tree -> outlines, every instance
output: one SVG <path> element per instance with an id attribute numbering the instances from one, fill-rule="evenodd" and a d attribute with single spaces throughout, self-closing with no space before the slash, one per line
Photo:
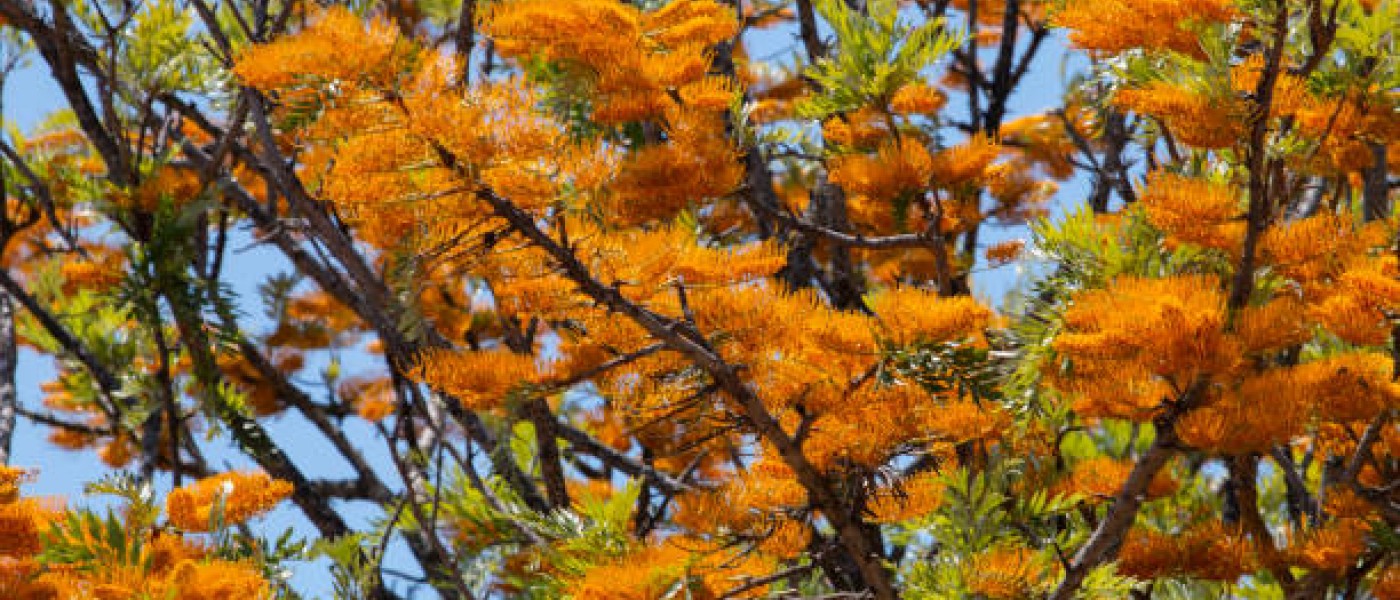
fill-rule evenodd
<path id="1" fill-rule="evenodd" d="M 338 597 L 396 598 L 425 585 L 441 598 L 1036 597 L 1390 597 L 1400 594 L 1397 406 L 1400 402 L 1400 249 L 1392 205 L 1400 122 L 1394 35 L 1400 11 L 1392 0 L 743 1 L 497 0 L 368 2 L 0 2 L 7 48 L 38 55 L 67 105 L 41 126 L 3 139 L 0 299 L 1 375 L 23 347 L 56 361 L 41 409 L 23 405 L 0 383 L 1 441 L 20 417 L 51 429 L 55 444 L 98 453 L 117 473 L 90 487 L 118 499 L 121 511 L 62 506 L 19 495 L 23 469 L 0 472 L 0 586 L 15 597 L 294 597 L 280 569 L 307 552 L 326 557 Z M 1092 62 L 1058 110 L 1015 117 L 1011 102 L 1057 28 Z M 975 270 L 1020 260 L 1024 242 L 985 243 L 988 228 L 1027 225 L 1044 270 L 998 312 L 971 296 Z M 255 299 L 234 292 L 236 245 L 274 247 L 289 271 L 265 276 Z M 293 418 L 336 451 L 337 467 L 294 460 L 268 422 Z M 310 546 L 247 524 L 285 499 L 325 538 Z M 1080 208 L 1045 219 L 1057 182 L 1079 175 L 1091 182 Z M 789 34 L 801 44 L 792 61 L 760 59 L 756 40 Z M 352 526 L 347 510 L 367 501 L 383 515 L 369 529 Z M 260 472 L 217 468 L 229 446 Z M 402 542 L 421 578 L 384 558 Z"/>

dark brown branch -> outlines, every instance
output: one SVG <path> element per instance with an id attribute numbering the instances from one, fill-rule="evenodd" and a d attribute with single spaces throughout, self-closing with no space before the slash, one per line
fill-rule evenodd
<path id="1" fill-rule="evenodd" d="M 1028 73 L 1040 48 L 1048 37 L 1050 30 L 1043 26 L 1033 26 L 1032 31 L 1032 37 L 1029 45 L 1011 76 L 1009 85 L 1010 89 L 1015 89 Z"/>
<path id="2" fill-rule="evenodd" d="M 1257 485 L 1258 471 L 1258 458 L 1254 456 L 1233 456 L 1228 459 L 1231 486 L 1234 496 L 1234 502 L 1238 509 L 1240 525 L 1253 539 L 1255 547 L 1263 564 L 1286 590 L 1293 588 L 1297 582 L 1288 566 L 1279 562 L 1279 551 L 1260 511 Z"/>
<path id="3" fill-rule="evenodd" d="M 537 460 L 547 496 L 553 508 L 568 508 L 570 504 L 563 464 L 557 441 L 559 435 L 557 421 L 546 400 L 539 398 L 528 400 L 523 407 L 524 416 L 535 428 Z"/>
<path id="4" fill-rule="evenodd" d="M 641 478 L 654 487 L 668 494 L 678 494 L 691 489 L 689 485 L 649 466 L 597 440 L 583 431 L 564 423 L 559 423 L 556 430 L 560 437 L 571 445 L 573 450 L 596 457 L 606 465 L 631 477 Z"/>
<path id="5" fill-rule="evenodd" d="M 812 0 L 797 0 L 797 13 L 799 21 L 800 35 L 810 63 L 815 63 L 826 55 L 826 47 L 819 37 L 816 19 L 813 7 Z"/>
<path id="6" fill-rule="evenodd" d="M 233 50 L 230 42 L 222 27 L 218 22 L 217 17 L 212 9 L 205 0 L 191 0 L 205 26 L 205 30 L 214 40 L 220 51 L 218 56 L 226 67 L 232 67 L 233 61 Z M 236 8 L 229 11 L 237 14 Z"/>
<path id="7" fill-rule="evenodd" d="M 388 287 L 363 254 L 358 251 L 348 233 L 335 222 L 321 204 L 311 197 L 304 188 L 292 164 L 280 152 L 262 96 L 254 90 L 246 89 L 242 97 L 251 109 L 251 117 L 258 139 L 258 148 L 263 152 L 262 159 L 272 182 L 289 202 L 294 212 L 305 219 L 311 233 L 340 264 L 349 280 L 353 282 L 368 310 L 358 313 L 374 327 L 391 351 L 391 356 L 407 359 L 415 355 L 416 345 L 399 333 L 398 320 L 401 311 Z M 439 347 L 447 344 L 431 328 L 426 334 L 439 338 L 432 340 Z"/>
<path id="8" fill-rule="evenodd" d="M 1291 519 L 1296 527 L 1301 527 L 1303 523 L 1302 517 L 1306 515 L 1312 522 L 1316 523 L 1320 517 L 1320 508 L 1316 500 L 1309 491 L 1307 484 L 1299 470 L 1289 448 L 1285 446 L 1277 446 L 1272 450 L 1271 455 L 1278 467 L 1283 472 L 1286 494 L 1286 498 Z"/>
<path id="9" fill-rule="evenodd" d="M 474 600 L 475 596 L 467 587 L 455 560 L 439 538 L 436 529 L 429 527 L 430 521 L 425 515 L 420 504 L 421 489 L 415 489 L 414 483 L 422 480 L 411 475 L 410 471 L 416 468 L 410 465 L 411 461 L 403 456 L 393 440 L 402 438 L 401 431 L 409 426 L 410 419 L 399 419 L 396 423 L 396 432 L 391 433 L 381 424 L 376 425 L 382 436 L 388 441 L 391 459 L 400 476 L 410 487 L 404 497 L 408 508 L 423 529 L 423 538 L 427 543 L 426 556 L 436 557 L 436 560 L 426 561 L 421 565 L 427 574 L 449 578 L 452 590 L 437 589 L 440 594 L 448 595 L 454 592 L 463 600 Z"/>
<path id="10" fill-rule="evenodd" d="M 666 349 L 665 344 L 653 344 L 635 351 L 618 355 L 594 367 L 569 376 L 565 378 L 549 381 L 549 389 L 557 391 L 561 391 L 571 386 L 590 380 L 611 370 L 631 363 Z"/>
<path id="11" fill-rule="evenodd" d="M 16 413 L 32 422 L 43 425 L 79 433 L 85 435 L 97 437 L 115 435 L 115 430 L 105 427 L 96 427 L 83 423 L 68 421 L 52 414 L 28 410 L 19 406 Z"/>
<path id="12" fill-rule="evenodd" d="M 461 86 L 466 87 L 470 82 L 471 57 L 475 44 L 476 0 L 462 0 L 455 41 L 457 57 L 460 62 Z"/>
<path id="13" fill-rule="evenodd" d="M 0 465 L 9 465 L 13 435 L 19 409 L 19 403 L 16 385 L 16 376 L 19 358 L 19 350 L 15 333 L 15 323 L 12 299 L 7 292 L 0 291 Z"/>
<path id="14" fill-rule="evenodd" d="M 746 580 L 743 584 L 725 592 L 720 596 L 721 600 L 731 598 L 736 598 L 752 590 L 789 578 L 802 575 L 816 568 L 817 564 L 813 562 L 788 568 L 766 576 Z"/>
<path id="15" fill-rule="evenodd" d="M 370 325 L 389 347 L 400 351 L 402 356 L 411 355 L 411 346 L 393 322 L 369 302 L 347 278 L 345 274 L 311 255 L 287 230 L 285 222 L 259 203 L 252 193 L 225 174 L 216 180 L 222 194 L 248 215 L 255 225 L 265 232 L 265 240 L 274 243 L 300 272 L 308 276 L 324 290 L 353 311 Z M 211 166 L 211 157 L 195 145 L 184 140 L 181 151 L 200 168 Z"/>
<path id="16" fill-rule="evenodd" d="M 977 56 L 977 46 L 979 25 L 978 20 L 979 1 L 969 1 L 966 10 L 967 36 L 967 47 L 955 53 L 955 58 L 960 59 L 962 68 L 966 76 L 968 112 L 969 120 L 973 128 L 970 134 L 980 133 L 983 121 L 980 106 L 980 100 L 982 89 L 988 85 L 978 65 Z"/>
<path id="17" fill-rule="evenodd" d="M 1196 404 L 1204 386 L 1199 384 L 1189 390 L 1154 421 L 1157 436 L 1144 455 L 1137 460 L 1127 479 L 1119 490 L 1103 519 L 1099 522 L 1088 540 L 1075 554 L 1063 580 L 1051 596 L 1049 600 L 1069 600 L 1075 596 L 1089 572 L 1112 559 L 1146 499 L 1146 491 L 1152 480 L 1172 456 L 1179 442 L 1175 427 L 1176 420 Z"/>
<path id="18" fill-rule="evenodd" d="M 226 426 L 231 436 L 250 457 L 272 476 L 290 482 L 293 487 L 292 499 L 323 536 L 330 538 L 337 538 L 349 533 L 350 529 L 343 519 L 331 506 L 328 499 L 313 492 L 309 486 L 309 480 L 278 445 L 274 442 L 260 423 L 244 414 L 225 400 L 211 393 L 207 400 L 217 416 Z M 181 298 L 172 296 L 172 290 L 163 290 L 184 347 L 191 356 L 196 378 L 211 389 L 223 378 L 198 315 L 190 314 Z"/>
<path id="19" fill-rule="evenodd" d="M 788 227 L 807 233 L 818 235 L 834 243 L 853 248 L 885 250 L 928 247 L 933 241 L 931 237 L 922 233 L 905 234 L 871 237 L 856 233 L 848 233 L 811 223 L 806 220 L 762 204 L 750 203 L 764 213 Z"/>
<path id="20" fill-rule="evenodd" d="M 539 228 L 535 218 L 490 190 L 482 189 L 477 195 L 527 239 L 550 255 L 559 265 L 564 274 L 580 287 L 580 291 L 606 307 L 631 319 L 659 340 L 685 355 L 706 372 L 741 406 L 757 433 L 773 445 L 807 491 L 811 502 L 828 519 L 858 567 L 865 583 L 879 600 L 897 598 L 889 576 L 879 559 L 880 551 L 867 536 L 854 509 L 846 504 L 817 469 L 810 463 L 792 438 L 738 374 L 735 368 L 696 340 L 704 337 L 684 323 L 654 313 L 626 299 L 618 289 L 600 283 L 576 256 Z M 458 164 L 451 155 L 440 149 L 444 162 L 451 166 Z"/>
<path id="21" fill-rule="evenodd" d="M 1369 221 L 1387 219 L 1392 215 L 1393 207 L 1389 192 L 1388 177 L 1389 168 L 1388 163 L 1388 147 L 1384 144 L 1369 141 L 1368 146 L 1372 154 L 1372 167 L 1364 171 L 1364 181 L 1362 189 L 1362 203 L 1364 220 Z"/>
<path id="22" fill-rule="evenodd" d="M 1353 454 L 1348 461 L 1343 476 L 1343 481 L 1350 482 L 1355 482 L 1365 462 L 1371 454 L 1371 447 L 1378 441 L 1383 430 L 1390 419 L 1390 411 L 1386 410 L 1374 418 L 1362 435 Z"/>
<path id="23" fill-rule="evenodd" d="M 1309 40 L 1312 46 L 1311 53 L 1306 61 L 1299 70 L 1300 77 L 1306 78 L 1316 69 L 1329 54 L 1338 29 L 1338 11 L 1343 1 L 1333 0 L 1327 19 L 1323 20 L 1322 0 L 1308 0 L 1308 26 Z"/>
<path id="24" fill-rule="evenodd" d="M 1000 45 L 993 67 L 991 84 L 987 91 L 989 95 L 989 105 L 984 124 L 984 129 L 993 134 L 997 133 L 1006 110 L 1006 105 L 1014 84 L 1012 77 L 1015 63 L 1016 45 L 1019 32 L 1019 22 L 1020 4 L 1019 0 L 1007 0 L 1004 4 Z M 1036 40 L 1027 56 L 1022 62 L 1023 67 L 1028 65 L 1040 41 Z M 975 112 L 970 118 L 977 119 Z M 974 2 L 969 6 L 976 6 Z M 975 49 L 975 38 L 973 42 Z"/>
<path id="25" fill-rule="evenodd" d="M 54 24 L 47 23 L 33 11 L 33 3 L 0 1 L 0 14 L 8 23 L 28 33 L 39 52 L 49 66 L 55 81 L 68 102 L 79 124 L 106 165 L 108 178 L 114 185 L 125 186 L 135 181 L 124 151 L 115 137 L 103 123 L 79 76 L 77 67 L 79 63 L 91 66 L 97 64 L 96 54 L 76 30 L 66 7 L 58 0 L 49 1 Z M 93 68 L 94 73 L 101 71 Z"/>
<path id="26" fill-rule="evenodd" d="M 548 512 L 549 504 L 540 493 L 532 479 L 523 472 L 512 455 L 508 444 L 502 444 L 477 414 L 463 409 L 460 401 L 445 394 L 439 393 L 449 414 L 461 425 L 469 437 L 486 452 L 493 468 L 514 491 L 518 494 L 528 507 L 538 512 Z"/>
<path id="27" fill-rule="evenodd" d="M 342 429 L 332 422 L 325 409 L 286 379 L 256 348 L 246 341 L 242 341 L 239 345 L 243 357 L 254 367 L 265 382 L 272 385 L 279 397 L 294 407 L 314 425 L 329 441 L 354 470 L 360 484 L 367 489 L 370 497 L 380 498 L 391 496 L 389 490 Z"/>
<path id="28" fill-rule="evenodd" d="M 78 244 L 71 231 L 60 222 L 56 209 L 57 204 L 50 188 L 29 166 L 12 146 L 0 138 L 0 153 L 6 157 L 29 183 L 27 190 L 39 203 L 43 212 L 51 227 L 64 241 L 68 250 L 74 251 L 84 258 L 89 258 L 86 250 Z"/>
<path id="29" fill-rule="evenodd" d="M 324 497 L 351 500 L 366 500 L 381 504 L 387 504 L 395 500 L 395 495 L 384 488 L 377 488 L 362 478 L 345 480 L 315 480 L 308 482 L 308 487 L 312 492 Z"/>
<path id="30" fill-rule="evenodd" d="M 1287 41 L 1289 12 L 1285 2 L 1279 0 L 1274 7 L 1276 14 L 1272 27 L 1273 43 L 1268 52 L 1264 70 L 1254 94 L 1255 101 L 1247 153 L 1249 177 L 1249 205 L 1246 234 L 1241 257 L 1228 300 L 1228 305 L 1232 313 L 1246 306 L 1254 287 L 1254 277 L 1259 239 L 1268 227 L 1271 200 L 1267 169 L 1266 143 L 1269 130 L 1269 117 L 1275 89 L 1282 67 L 1282 57 Z"/>
<path id="31" fill-rule="evenodd" d="M 12 278 L 7 270 L 0 269 L 0 285 L 10 296 L 18 301 L 36 319 L 49 335 L 55 339 L 63 350 L 81 363 L 98 386 L 103 396 L 110 401 L 118 396 L 122 386 L 119 379 L 114 375 L 51 313 L 34 298 L 17 282 Z M 115 415 L 107 414 L 114 419 Z"/>

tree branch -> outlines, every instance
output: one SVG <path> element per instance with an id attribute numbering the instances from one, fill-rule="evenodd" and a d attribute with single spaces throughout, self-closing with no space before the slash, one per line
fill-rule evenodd
<path id="1" fill-rule="evenodd" d="M 1175 428 L 1176 420 L 1195 406 L 1205 385 L 1197 383 L 1155 421 L 1156 437 L 1146 453 L 1137 460 L 1127 479 L 1114 497 L 1112 504 L 1086 543 L 1076 552 L 1063 580 L 1050 597 L 1050 600 L 1071 600 L 1091 570 L 1113 559 L 1125 535 L 1131 528 L 1138 512 L 1146 498 L 1146 491 L 1152 480 L 1174 453 L 1179 441 Z"/>
<path id="2" fill-rule="evenodd" d="M 736 369 L 698 341 L 704 337 L 685 323 L 656 314 L 626 299 L 618 289 L 600 283 L 576 256 L 540 229 L 535 218 L 489 189 L 482 188 L 476 195 L 491 206 L 498 216 L 508 222 L 528 240 L 549 254 L 583 293 L 610 309 L 630 318 L 657 339 L 685 355 L 706 372 L 742 407 L 748 420 L 762 438 L 773 444 L 808 493 L 811 502 L 829 521 L 856 562 L 865 583 L 880 600 L 897 598 L 887 573 L 879 560 L 880 550 L 871 543 L 859 523 L 855 510 L 841 499 L 826 480 L 808 460 L 794 441 L 737 373 Z M 445 163 L 455 168 L 457 161 L 443 149 L 438 150 Z"/>

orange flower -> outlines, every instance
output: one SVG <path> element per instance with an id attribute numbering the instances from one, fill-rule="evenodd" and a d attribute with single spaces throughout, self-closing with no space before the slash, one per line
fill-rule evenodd
<path id="1" fill-rule="evenodd" d="M 101 263 L 83 260 L 73 260 L 62 264 L 60 272 L 64 280 L 63 291 L 67 294 L 73 294 L 82 289 L 106 290 L 120 282 L 123 278 L 122 268 L 118 260 L 103 260 Z"/>
<path id="2" fill-rule="evenodd" d="M 1237 530 L 1228 529 L 1217 521 L 1206 524 L 1192 526 L 1175 535 L 1161 532 L 1134 530 L 1127 535 L 1120 553 L 1118 567 L 1119 573 L 1147 580 L 1183 574 L 1202 579 L 1231 582 L 1257 569 L 1258 564 L 1250 541 Z"/>
<path id="3" fill-rule="evenodd" d="M 887 329 L 887 333 L 896 343 L 907 344 L 919 339 L 938 342 L 957 340 L 975 336 L 988 324 L 993 313 L 971 297 L 942 298 L 932 293 L 914 288 L 902 287 L 888 290 L 872 299 L 871 306 Z"/>
<path id="4" fill-rule="evenodd" d="M 871 108 L 867 107 L 840 117 L 833 117 L 824 122 L 822 130 L 824 140 L 829 144 L 854 148 L 867 148 L 872 147 L 889 136 L 890 132 L 883 114 Z"/>
<path id="5" fill-rule="evenodd" d="M 736 87 L 731 79 L 710 76 L 681 87 L 679 93 L 686 104 L 703 110 L 716 111 L 722 111 L 728 109 L 736 96 Z"/>
<path id="6" fill-rule="evenodd" d="M 127 436 L 120 435 L 113 438 L 97 451 L 103 463 L 115 469 L 119 469 L 130 463 L 135 456 L 137 449 L 133 441 Z"/>
<path id="7" fill-rule="evenodd" d="M 31 474 L 29 470 L 2 465 L 0 465 L 0 504 L 6 504 L 14 502 L 19 498 L 19 484 L 29 478 Z"/>
<path id="8" fill-rule="evenodd" d="M 914 83 L 903 86 L 896 91 L 890 102 L 890 109 L 896 113 L 908 115 L 919 114 L 930 115 L 938 112 L 946 104 L 947 98 L 945 94 L 933 87 L 919 83 Z"/>
<path id="9" fill-rule="evenodd" d="M 536 357 L 500 350 L 469 352 L 460 352 L 448 350 L 431 350 L 423 352 L 419 360 L 420 364 L 411 374 L 414 378 L 460 399 L 464 405 L 474 409 L 484 409 L 500 406 L 508 393 L 520 384 L 539 381 L 540 377 Z"/>
<path id="10" fill-rule="evenodd" d="M 1204 53 L 1192 28 L 1191 23 L 1228 22 L 1238 14 L 1230 0 L 1075 0 L 1053 18 L 1057 25 L 1073 29 L 1070 38 L 1078 47 L 1099 51 L 1116 52 L 1136 48 L 1173 51 L 1203 57 Z"/>
<path id="11" fill-rule="evenodd" d="M 1113 98 L 1113 103 L 1120 108 L 1159 117 L 1169 126 L 1170 132 L 1177 140 L 1194 147 L 1210 149 L 1230 147 L 1243 137 L 1245 120 L 1240 118 L 1244 111 L 1231 100 L 1212 97 L 1173 83 L 1163 82 L 1153 82 L 1142 89 L 1121 89 Z"/>
<path id="12" fill-rule="evenodd" d="M 1383 599 L 1400 597 L 1400 566 L 1393 565 L 1383 568 L 1370 589 L 1373 597 Z"/>
<path id="13" fill-rule="evenodd" d="M 180 563 L 172 570 L 168 580 L 170 588 L 178 591 L 178 597 L 184 600 L 266 600 L 272 598 L 272 588 L 253 564 L 219 560 L 204 562 L 187 560 Z"/>
<path id="14" fill-rule="evenodd" d="M 222 504 L 223 524 L 235 525 L 270 510 L 293 493 L 293 489 L 290 483 L 272 478 L 264 473 L 250 472 L 228 472 L 203 479 L 193 484 L 174 489 L 167 497 L 166 507 L 170 522 L 180 529 L 197 532 L 210 531 L 211 517 L 217 504 Z"/>
<path id="15" fill-rule="evenodd" d="M 379 421 L 391 414 L 396 406 L 391 380 L 386 377 L 350 377 L 341 381 L 337 391 L 342 399 L 354 406 L 357 414 L 368 421 Z"/>
<path id="16" fill-rule="evenodd" d="M 1116 495 L 1128 477 L 1133 467 L 1133 462 L 1100 457 L 1083 461 L 1075 465 L 1067 476 L 1052 488 L 1056 493 L 1079 493 L 1087 496 L 1086 500 L 1091 503 L 1099 503 Z M 1177 483 L 1166 470 L 1162 470 L 1152 479 L 1146 491 L 1146 495 L 1149 500 L 1158 498 L 1174 493 Z"/>
<path id="17" fill-rule="evenodd" d="M 1025 240 L 1014 239 L 998 243 L 988 247 L 985 251 L 985 255 L 988 262 L 993 265 L 1004 265 L 1015 261 L 1020 257 L 1025 247 Z"/>
<path id="18" fill-rule="evenodd" d="M 288 88 L 307 80 L 389 82 L 409 60 L 409 46 L 401 41 L 398 30 L 384 20 L 365 21 L 347 9 L 337 7 L 322 12 L 308 28 L 300 33 L 265 44 L 251 45 L 238 56 L 233 72 L 244 84 L 263 89 Z"/>
<path id="19" fill-rule="evenodd" d="M 1366 537 L 1368 526 L 1365 521 L 1357 519 L 1337 519 L 1325 525 L 1299 533 L 1296 541 L 1287 551 L 1287 556 L 1293 564 L 1316 570 L 1341 573 L 1356 563 L 1358 558 L 1367 548 Z"/>
<path id="20" fill-rule="evenodd" d="M 1250 306 L 1240 311 L 1236 324 L 1235 332 L 1243 344 L 1246 351 L 1251 352 L 1279 349 L 1301 344 L 1312 338 L 1311 324 L 1302 303 L 1293 296 L 1283 296 L 1261 306 Z"/>
<path id="21" fill-rule="evenodd" d="M 31 558 L 15 558 L 7 556 L 0 556 L 0 593 L 9 598 L 29 598 L 34 596 L 27 595 L 31 589 L 29 586 L 34 577 L 39 573 L 41 568 L 37 561 Z"/>
<path id="22" fill-rule="evenodd" d="M 944 490 L 942 485 L 934 474 L 923 474 L 903 482 L 898 486 L 889 490 L 881 490 L 870 502 L 867 508 L 873 515 L 872 521 L 882 523 L 897 523 L 921 517 L 935 511 L 942 502 Z"/>
<path id="23" fill-rule="evenodd" d="M 666 596 L 667 591 L 673 588 L 684 573 L 690 553 L 667 545 L 661 547 L 645 549 L 628 556 L 591 568 L 578 580 L 571 582 L 570 597 L 579 600 L 659 600 Z"/>
<path id="24" fill-rule="evenodd" d="M 1142 195 L 1142 204 L 1149 221 L 1175 240 L 1235 253 L 1243 241 L 1245 230 L 1244 223 L 1239 218 L 1243 211 L 1238 190 L 1229 185 L 1175 175 L 1164 174 L 1152 177 Z"/>
<path id="25" fill-rule="evenodd" d="M 989 137 L 979 135 L 971 138 L 963 143 L 943 150 L 934 155 L 930 161 L 929 172 L 934 183 L 946 187 L 953 187 L 969 182 L 986 180 L 993 172 L 989 169 L 993 162 L 1001 153 L 1001 146 Z"/>
<path id="26" fill-rule="evenodd" d="M 1029 548 L 1008 546 L 991 549 L 978 555 L 966 564 L 963 570 L 963 579 L 970 591 L 978 597 L 994 600 L 1014 600 L 1039 596 L 1044 590 L 1052 576 L 1052 571 L 1047 562 Z"/>
<path id="27" fill-rule="evenodd" d="M 0 555 L 21 558 L 33 555 L 43 550 L 40 538 L 56 515 L 58 511 L 53 507 L 34 499 L 22 499 L 0 505 Z"/>
<path id="28" fill-rule="evenodd" d="M 396 405 L 393 401 L 388 400 L 380 396 L 372 396 L 361 400 L 356 407 L 357 414 L 362 418 L 373 422 L 377 422 L 382 420 L 394 412 Z"/>
<path id="29" fill-rule="evenodd" d="M 146 548 L 149 553 L 150 569 L 155 572 L 163 572 L 173 568 L 181 563 L 191 559 L 202 559 L 207 553 L 207 549 L 199 544 L 186 539 L 181 535 L 162 532 L 158 530 L 152 533 Z"/>
<path id="30" fill-rule="evenodd" d="M 830 182 L 840 186 L 850 193 L 885 200 L 893 199 L 903 194 L 921 192 L 929 187 L 932 170 L 932 158 L 927 149 L 918 140 L 907 138 L 882 145 L 874 155 L 858 154 L 836 156 L 831 161 L 829 175 Z"/>
<path id="31" fill-rule="evenodd" d="M 954 442 L 963 442 L 973 440 L 994 440 L 1000 438 L 1012 426 L 1012 415 L 997 404 L 964 400 L 955 400 L 927 411 L 923 420 L 923 425 L 943 439 Z"/>
<path id="32" fill-rule="evenodd" d="M 1346 353 L 1290 367 L 1274 369 L 1250 377 L 1205 406 L 1184 416 L 1178 424 L 1182 440 L 1189 445 L 1230 453 L 1260 452 L 1302 434 L 1310 422 L 1319 417 L 1325 421 L 1345 422 L 1370 419 L 1400 399 L 1400 386 L 1390 381 L 1390 361 L 1386 355 L 1377 353 Z"/>
<path id="33" fill-rule="evenodd" d="M 1069 385 L 1053 384 L 1067 391 L 1091 391 L 1076 384 L 1088 385 L 1095 391 L 1112 391 L 1106 388 L 1128 388 L 1139 384 L 1146 392 L 1153 377 L 1160 377 L 1182 389 L 1199 376 L 1229 373 L 1240 360 L 1238 342 L 1224 335 L 1225 299 L 1215 280 L 1202 277 L 1179 276 L 1160 279 L 1120 277 L 1104 289 L 1080 293 L 1065 315 L 1065 331 L 1053 342 L 1056 351 L 1073 362 L 1073 382 Z M 1155 403 L 1159 398 L 1145 398 Z"/>

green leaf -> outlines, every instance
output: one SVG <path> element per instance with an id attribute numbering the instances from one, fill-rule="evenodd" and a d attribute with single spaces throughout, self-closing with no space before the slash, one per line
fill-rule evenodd
<path id="1" fill-rule="evenodd" d="M 920 79 L 923 70 L 962 44 L 964 36 L 950 32 L 943 20 L 930 20 L 916 27 L 902 21 L 897 2 L 882 0 L 870 2 L 864 14 L 851 8 L 844 0 L 818 0 L 814 6 L 835 33 L 837 43 L 831 55 L 822 58 L 804 72 L 818 85 L 819 93 L 798 105 L 797 113 L 804 118 L 823 119 L 834 114 L 852 111 L 867 106 L 883 106 L 900 87 Z"/>

